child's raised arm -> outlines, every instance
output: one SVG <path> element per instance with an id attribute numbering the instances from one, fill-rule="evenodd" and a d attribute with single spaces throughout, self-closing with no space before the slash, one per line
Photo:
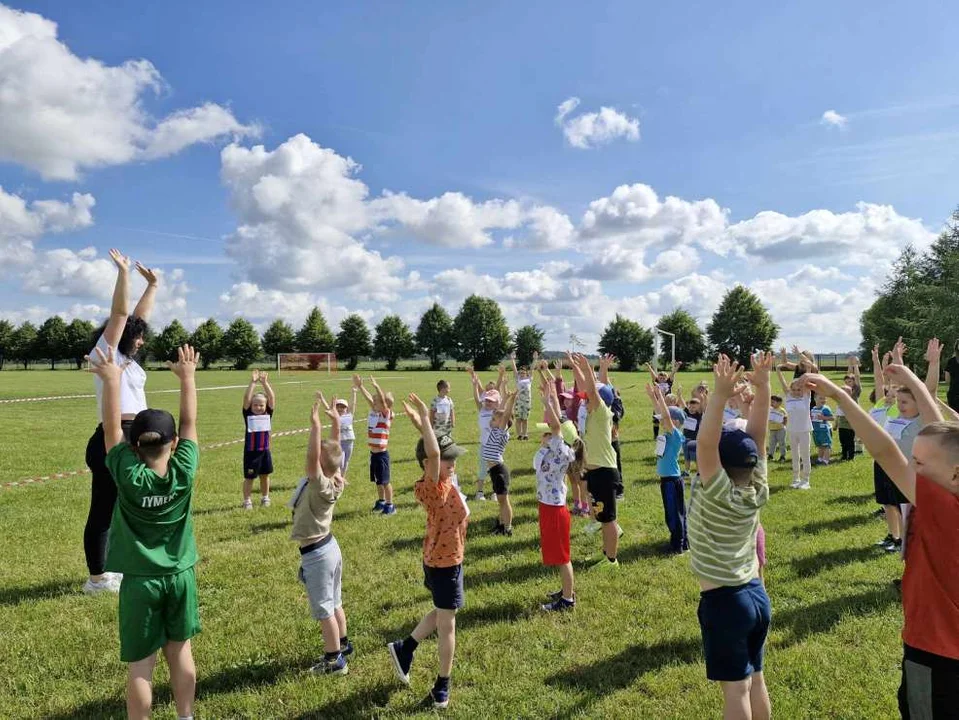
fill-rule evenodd
<path id="1" fill-rule="evenodd" d="M 519 380 L 519 373 L 518 368 L 516 362 L 516 355 L 515 351 L 510 353 L 510 359 L 513 372 L 514 376 L 514 381 L 518 386 Z"/>
<path id="2" fill-rule="evenodd" d="M 114 348 L 118 346 L 127 322 L 129 301 L 129 259 L 124 256 L 116 249 L 112 249 L 108 252 L 118 271 L 112 299 L 110 315 L 103 333 L 107 345 Z"/>
<path id="3" fill-rule="evenodd" d="M 665 398 L 657 384 L 653 383 L 647 383 L 645 387 L 645 391 L 653 406 L 656 413 L 660 415 L 662 424 L 670 430 L 678 428 L 669 412 L 669 409 L 665 402 Z"/>
<path id="4" fill-rule="evenodd" d="M 470 371 L 474 402 L 475 402 L 477 409 L 481 409 L 483 405 L 482 396 L 480 390 L 480 382 L 475 370 L 471 369 Z"/>
<path id="5" fill-rule="evenodd" d="M 414 421 L 419 430 L 424 443 L 424 448 L 426 456 L 424 464 L 425 477 L 433 482 L 438 482 L 440 473 L 440 448 L 433 429 L 428 420 L 428 408 L 425 402 L 415 393 L 411 393 L 408 398 L 411 409 L 415 410 L 419 420 L 418 426 Z"/>
<path id="6" fill-rule="evenodd" d="M 877 405 L 885 400 L 885 383 L 882 365 L 879 355 L 879 346 L 877 343 L 872 350 L 872 357 L 875 386 L 875 396 Z"/>
<path id="7" fill-rule="evenodd" d="M 671 371 L 668 376 L 671 384 L 674 380 L 675 376 L 682 364 L 680 361 L 674 361 L 671 367 Z"/>
<path id="8" fill-rule="evenodd" d="M 352 391 L 352 399 L 349 408 L 350 416 L 355 415 L 357 403 L 357 398 L 358 390 L 354 385 L 351 389 Z"/>
<path id="9" fill-rule="evenodd" d="M 781 388 L 784 396 L 788 396 L 789 392 L 789 388 L 784 379 L 781 368 L 780 366 L 776 366 L 776 374 Z"/>
<path id="10" fill-rule="evenodd" d="M 120 405 L 120 384 L 123 368 L 115 363 L 113 346 L 108 346 L 106 355 L 98 346 L 94 348 L 96 360 L 87 355 L 86 359 L 89 364 L 88 371 L 97 375 L 103 382 L 102 409 L 102 418 L 106 453 L 109 453 L 111 449 L 123 441 Z"/>
<path id="11" fill-rule="evenodd" d="M 275 409 L 276 401 L 275 393 L 269 381 L 267 372 L 261 370 L 260 375 L 260 381 L 264 389 L 267 399 L 267 406 L 271 409 Z"/>
<path id="12" fill-rule="evenodd" d="M 134 316 L 148 322 L 154 306 L 158 285 L 158 277 L 155 271 L 142 265 L 138 261 L 135 266 L 140 275 L 147 281 L 147 286 L 134 310 Z"/>
<path id="13" fill-rule="evenodd" d="M 587 395 L 587 409 L 590 413 L 600 406 L 603 402 L 599 394 L 597 382 L 588 358 L 581 354 L 571 356 L 573 366 L 576 373 L 576 380 L 579 385 Z"/>
<path id="14" fill-rule="evenodd" d="M 245 392 L 243 403 L 243 410 L 249 410 L 255 390 L 256 385 L 259 381 L 260 377 L 259 370 L 254 369 L 251 374 L 251 379 Z"/>
<path id="15" fill-rule="evenodd" d="M 320 464 L 322 441 L 322 422 L 320 417 L 321 395 L 318 391 L 311 409 L 311 421 L 304 475 L 311 481 L 316 481 L 321 475 L 321 462 Z"/>
<path id="16" fill-rule="evenodd" d="M 755 389 L 747 420 L 746 432 L 756 443 L 760 450 L 764 454 L 768 430 L 770 400 L 771 396 L 770 379 L 769 375 L 774 363 L 773 354 L 760 351 L 751 357 L 751 366 L 750 381 Z"/>
<path id="17" fill-rule="evenodd" d="M 372 394 L 364 387 L 362 379 L 358 374 L 354 374 L 352 379 L 354 388 L 362 394 L 371 408 L 373 407 L 374 402 Z"/>
<path id="18" fill-rule="evenodd" d="M 886 366 L 884 372 L 887 377 L 901 385 L 910 389 L 916 401 L 923 424 L 942 421 L 942 415 L 935 400 L 924 383 L 908 368 L 902 362 L 902 351 L 894 350 L 892 363 Z"/>
<path id="19" fill-rule="evenodd" d="M 859 358 L 855 356 L 851 356 L 849 359 L 849 371 L 854 379 L 854 389 L 858 391 L 856 392 L 860 394 L 862 389 Z"/>
<path id="20" fill-rule="evenodd" d="M 518 393 L 516 390 L 512 390 L 507 393 L 505 401 L 503 414 L 498 421 L 495 417 L 493 421 L 496 427 L 503 428 L 507 427 L 508 423 L 512 418 L 514 408 Z"/>
<path id="21" fill-rule="evenodd" d="M 724 411 L 726 404 L 735 393 L 743 374 L 743 369 L 724 355 L 720 355 L 714 367 L 715 384 L 713 394 L 708 403 L 700 425 L 697 443 L 697 462 L 700 476 L 705 483 L 711 482 L 721 468 L 719 445 L 722 432 Z"/>
<path id="22" fill-rule="evenodd" d="M 180 403 L 179 433 L 180 440 L 198 441 L 196 425 L 197 409 L 197 393 L 195 381 L 195 371 L 201 355 L 188 345 L 183 345 L 178 351 L 178 358 L 176 363 L 168 363 L 169 368 L 180 380 Z"/>
<path id="23" fill-rule="evenodd" d="M 610 354 L 605 354 L 600 356 L 599 365 L 599 376 L 600 382 L 606 385 L 610 385 L 609 376 L 609 368 L 615 360 L 614 356 Z"/>
<path id="24" fill-rule="evenodd" d="M 942 343 L 936 338 L 932 338 L 928 343 L 925 358 L 928 364 L 925 384 L 930 393 L 934 398 L 937 396 L 939 383 L 941 356 L 943 348 Z"/>
<path id="25" fill-rule="evenodd" d="M 498 374 L 496 386 L 497 391 L 500 393 L 501 398 L 505 398 L 507 382 L 505 366 L 501 363 L 498 367 Z"/>
<path id="26" fill-rule="evenodd" d="M 386 395 L 380 386 L 375 378 L 371 376 L 370 380 L 373 387 L 376 392 L 380 407 L 387 410 L 387 404 Z"/>

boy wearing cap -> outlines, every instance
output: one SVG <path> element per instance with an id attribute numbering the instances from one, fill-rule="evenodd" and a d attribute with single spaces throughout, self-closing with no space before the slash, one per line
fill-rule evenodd
<path id="1" fill-rule="evenodd" d="M 688 527 L 691 567 L 702 588 L 698 612 L 708 679 L 721 683 L 724 700 L 724 717 L 769 718 L 771 709 L 762 671 L 765 642 L 771 619 L 770 602 L 759 576 L 756 542 L 760 510 L 769 498 L 765 451 L 769 416 L 771 354 L 762 352 L 753 355 L 750 381 L 756 389 L 744 430 L 723 428 L 723 407 L 740 389 L 744 370 L 722 354 L 714 367 L 715 397 L 708 403 L 699 434 L 697 450 L 699 473 L 693 480 L 688 515 Z"/>
<path id="2" fill-rule="evenodd" d="M 343 398 L 335 399 L 335 410 L 338 414 L 340 423 L 339 440 L 342 453 L 341 470 L 343 477 L 347 474 L 355 443 L 355 431 L 353 425 L 358 391 L 355 385 L 352 389 L 352 404 Z"/>
<path id="3" fill-rule="evenodd" d="M 684 485 L 679 466 L 679 456 L 683 448 L 684 436 L 682 431 L 685 421 L 685 413 L 678 407 L 667 406 L 665 398 L 658 385 L 646 384 L 646 392 L 656 411 L 662 418 L 661 426 L 664 431 L 658 437 L 656 442 L 657 472 L 660 478 L 660 486 L 666 525 L 670 533 L 670 552 L 680 555 L 688 549 L 686 510 L 684 495 Z"/>
<path id="4" fill-rule="evenodd" d="M 427 517 L 423 551 L 424 585 L 431 591 L 434 607 L 405 639 L 387 644 L 397 678 L 406 685 L 410 685 L 410 671 L 415 651 L 420 643 L 436 631 L 438 640 L 439 673 L 429 695 L 435 708 L 446 708 L 449 702 L 449 685 L 455 649 L 455 618 L 457 610 L 464 605 L 463 562 L 469 511 L 464 497 L 452 482 L 455 472 L 456 460 L 466 452 L 447 435 L 437 439 L 429 420 L 429 408 L 417 395 L 411 393 L 404 406 L 407 415 L 422 436 L 415 451 L 424 476 L 415 484 L 415 495 L 426 511 Z"/>
<path id="5" fill-rule="evenodd" d="M 120 659 L 128 664 L 127 705 L 128 717 L 148 717 L 152 703 L 152 680 L 157 651 L 162 648 L 168 664 L 178 716 L 181 720 L 192 719 L 196 680 L 190 640 L 201 630 L 194 567 L 198 560 L 191 514 L 191 502 L 199 455 L 197 444 L 195 368 L 200 356 L 188 345 L 178 348 L 178 361 L 168 365 L 180 381 L 180 426 L 178 435 L 174 419 L 166 410 L 146 409 L 137 414 L 130 428 L 129 443 L 123 441 L 120 408 L 120 380 L 123 369 L 115 363 L 112 348 L 106 355 L 96 347 L 98 358 L 89 368 L 103 381 L 103 420 L 107 467 L 116 483 L 118 496 L 109 533 L 106 569 L 124 574 L 119 593 Z"/>
<path id="6" fill-rule="evenodd" d="M 483 390 L 476 372 L 471 370 L 471 377 L 473 388 L 474 401 L 478 410 L 479 444 L 476 500 L 485 501 L 484 484 L 488 470 L 483 455 L 483 451 L 490 434 L 494 412 L 499 408 L 501 400 L 501 393 L 495 388 Z"/>

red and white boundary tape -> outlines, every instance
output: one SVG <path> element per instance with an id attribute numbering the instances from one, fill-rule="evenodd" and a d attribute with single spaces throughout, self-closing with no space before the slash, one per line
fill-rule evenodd
<path id="1" fill-rule="evenodd" d="M 0 399 L 0 404 L 24 403 L 31 402 L 35 402 L 55 400 L 76 399 L 87 399 L 97 397 L 93 394 L 78 394 L 76 395 L 46 396 L 19 398 Z"/>

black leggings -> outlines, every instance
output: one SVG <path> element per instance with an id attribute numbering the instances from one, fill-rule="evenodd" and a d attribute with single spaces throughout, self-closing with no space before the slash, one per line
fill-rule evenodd
<path id="1" fill-rule="evenodd" d="M 89 511 L 84 531 L 84 549 L 89 575 L 99 575 L 104 574 L 108 535 L 117 496 L 117 491 L 115 481 L 105 465 L 106 456 L 104 431 L 101 423 L 96 429 L 88 442 L 86 450 L 86 463 L 91 472 L 91 499 Z M 122 426 L 126 437 L 132 421 L 123 421 Z"/>
<path id="2" fill-rule="evenodd" d="M 622 470 L 621 453 L 619 439 L 610 441 L 616 456 L 618 476 L 618 480 L 616 484 L 616 490 L 617 494 L 624 494 L 624 488 Z"/>
<path id="3" fill-rule="evenodd" d="M 842 460 L 855 460 L 855 441 L 856 435 L 854 430 L 850 428 L 839 428 L 838 434 L 842 450 Z"/>

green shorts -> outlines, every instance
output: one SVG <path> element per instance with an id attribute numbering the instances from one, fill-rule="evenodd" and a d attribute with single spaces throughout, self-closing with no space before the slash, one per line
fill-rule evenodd
<path id="1" fill-rule="evenodd" d="M 147 658 L 171 641 L 180 642 L 188 640 L 201 631 L 198 607 L 196 579 L 194 569 L 190 568 L 177 574 L 162 576 L 146 576 L 124 575 L 119 592 L 119 618 L 120 658 L 122 662 L 134 662 Z"/>

